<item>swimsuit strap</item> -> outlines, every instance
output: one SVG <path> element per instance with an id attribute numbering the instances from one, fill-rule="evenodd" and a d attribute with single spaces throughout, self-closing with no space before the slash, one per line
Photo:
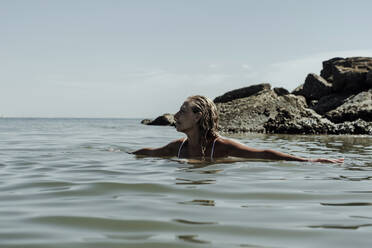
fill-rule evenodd
<path id="1" fill-rule="evenodd" d="M 213 160 L 213 159 L 215 144 L 216 142 L 219 137 L 216 137 L 218 138 L 214 138 L 216 139 L 214 140 L 211 152 L 211 156 L 210 157 L 212 162 Z"/>
<path id="2" fill-rule="evenodd" d="M 213 161 L 213 157 L 214 153 L 215 144 L 219 137 L 215 138 L 215 139 L 212 146 L 210 158 L 211 158 L 211 161 Z M 180 146 L 178 152 L 178 156 L 176 157 L 180 158 L 181 151 L 183 146 L 187 139 L 186 137 L 182 142 Z"/>
<path id="3" fill-rule="evenodd" d="M 178 154 L 178 158 L 180 158 L 180 156 L 181 150 L 184 144 L 187 139 L 186 137 L 182 142 L 179 148 Z"/>

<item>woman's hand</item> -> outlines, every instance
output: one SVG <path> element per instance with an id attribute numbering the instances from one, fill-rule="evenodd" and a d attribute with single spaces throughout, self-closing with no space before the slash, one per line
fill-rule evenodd
<path id="1" fill-rule="evenodd" d="M 309 159 L 310 162 L 314 162 L 329 163 L 342 163 L 344 162 L 344 158 L 336 159 L 335 159 L 320 158 L 316 159 Z"/>

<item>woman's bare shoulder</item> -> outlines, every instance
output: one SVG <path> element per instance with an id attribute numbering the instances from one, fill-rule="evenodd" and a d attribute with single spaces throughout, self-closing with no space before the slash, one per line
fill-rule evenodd
<path id="1" fill-rule="evenodd" d="M 223 146 L 230 146 L 243 145 L 237 141 L 235 141 L 235 140 L 223 137 L 218 137 L 217 141 L 215 142 Z"/>
<path id="2" fill-rule="evenodd" d="M 240 142 L 233 139 L 225 138 L 220 137 L 216 142 L 218 145 L 219 151 L 223 154 L 231 156 L 235 156 L 240 155 L 241 152 L 259 152 L 260 150 L 248 146 Z"/>
<path id="3" fill-rule="evenodd" d="M 165 146 L 173 150 L 178 150 L 179 147 L 185 139 L 186 138 L 179 138 L 181 139 L 177 139 L 172 141 Z"/>

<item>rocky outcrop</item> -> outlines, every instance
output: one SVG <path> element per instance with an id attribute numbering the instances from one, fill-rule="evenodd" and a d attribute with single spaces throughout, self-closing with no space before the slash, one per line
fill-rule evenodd
<path id="1" fill-rule="evenodd" d="M 263 90 L 271 88 L 270 84 L 264 83 L 262 84 L 253 85 L 251 86 L 242 88 L 231 91 L 228 92 L 214 99 L 214 102 L 217 103 L 223 103 L 231 101 L 237 99 L 248 97 L 257 93 Z"/>
<path id="2" fill-rule="evenodd" d="M 328 112 L 338 107 L 343 104 L 350 95 L 348 94 L 342 93 L 336 94 L 338 93 L 333 93 L 331 94 L 323 97 L 318 101 L 314 103 L 313 101 L 311 108 L 317 112 L 318 114 L 323 115 Z"/>
<path id="3" fill-rule="evenodd" d="M 287 112 L 289 111 L 283 107 L 282 109 L 278 109 L 278 113 L 275 118 L 271 118 L 263 125 L 267 133 L 273 133 L 296 134 L 334 134 L 336 130 L 336 126 L 328 120 L 316 114 L 311 112 L 308 108 L 307 111 L 296 113 Z"/>
<path id="4" fill-rule="evenodd" d="M 363 134 L 372 135 L 372 122 L 367 122 L 363 120 L 359 119 L 352 122 L 348 122 L 348 121 L 338 124 L 337 125 L 337 134 Z"/>
<path id="5" fill-rule="evenodd" d="M 249 97 L 238 99 L 225 103 L 215 103 L 219 111 L 221 131 L 228 133 L 256 132 L 267 133 L 309 133 L 313 134 L 322 133 L 334 133 L 335 125 L 328 120 L 319 115 L 311 109 L 307 108 L 307 104 L 304 97 L 291 94 L 278 96 L 274 90 L 266 89 Z"/>
<path id="6" fill-rule="evenodd" d="M 150 124 L 148 123 L 150 123 L 154 120 L 149 119 L 145 119 L 141 121 L 141 124 L 148 125 Z"/>
<path id="7" fill-rule="evenodd" d="M 227 133 L 257 132 L 262 133 L 313 134 L 363 134 L 372 135 L 372 58 L 362 57 L 353 57 L 351 58 L 334 58 L 323 62 L 323 68 L 319 76 L 313 73 L 308 74 L 303 84 L 290 93 L 285 88 L 277 88 L 271 89 L 271 85 L 267 83 L 254 85 L 230 91 L 218 97 L 214 101 L 219 112 L 220 126 L 220 131 Z M 174 125 L 174 120 L 163 116 L 151 121 L 142 121 L 154 125 L 162 124 L 169 125 Z"/>
<path id="8" fill-rule="evenodd" d="M 372 134 L 372 88 L 372 58 L 355 57 L 353 58 L 335 58 L 323 62 L 323 68 L 320 76 L 313 73 L 307 75 L 304 83 L 290 94 L 278 89 L 271 90 L 269 85 L 254 85 L 246 88 L 256 89 L 253 94 L 243 97 L 231 97 L 232 93 L 243 89 L 229 92 L 215 100 L 220 116 L 220 131 L 232 133 L 245 132 L 279 133 L 300 134 Z"/>
<path id="9" fill-rule="evenodd" d="M 288 90 L 284 88 L 281 87 L 277 87 L 272 90 L 279 96 L 282 96 L 290 94 Z"/>
<path id="10" fill-rule="evenodd" d="M 354 121 L 358 119 L 361 119 L 368 122 L 372 122 L 372 88 L 368 91 L 360 92 L 359 94 L 353 95 L 348 98 L 344 100 L 344 103 L 335 109 L 330 111 L 326 113 L 326 117 L 333 122 L 338 123 L 348 121 Z"/>
<path id="11" fill-rule="evenodd" d="M 147 125 L 151 125 L 168 126 L 175 126 L 175 122 L 174 117 L 172 114 L 167 113 L 160 116 L 153 120 L 147 119 L 142 120 L 141 123 Z"/>
<path id="12" fill-rule="evenodd" d="M 372 69 L 372 58 L 368 57 L 353 57 L 349 58 L 334 58 L 330 60 L 323 62 L 323 68 L 320 75 L 322 77 L 329 82 L 332 83 L 333 89 L 336 92 L 347 92 L 356 93 L 367 89 L 372 86 L 370 84 L 369 76 L 367 81 L 367 75 Z"/>
<path id="13" fill-rule="evenodd" d="M 302 95 L 309 101 L 314 100 L 318 100 L 322 97 L 328 95 L 333 92 L 332 91 L 332 84 L 328 83 L 324 78 L 313 73 L 311 73 L 307 75 L 307 76 L 304 83 L 293 91 L 292 93 L 296 95 Z"/>
<path id="14" fill-rule="evenodd" d="M 371 70 L 367 73 L 366 82 L 367 86 L 370 88 L 372 88 L 372 70 Z"/>

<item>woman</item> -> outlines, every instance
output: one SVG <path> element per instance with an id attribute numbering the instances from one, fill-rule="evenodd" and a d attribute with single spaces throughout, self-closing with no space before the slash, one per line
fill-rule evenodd
<path id="1" fill-rule="evenodd" d="M 238 142 L 229 139 L 223 138 L 218 135 L 218 113 L 215 104 L 209 99 L 203 96 L 196 95 L 188 98 L 183 104 L 180 109 L 175 115 L 176 127 L 177 131 L 185 133 L 188 138 L 176 140 L 160 148 L 143 148 L 132 153 L 137 155 L 158 156 L 176 156 L 179 158 L 193 158 L 213 160 L 215 158 L 221 158 L 230 156 L 235 157 L 258 159 L 298 161 L 324 162 L 335 163 L 342 163 L 344 159 L 324 159 L 326 158 L 311 159 L 299 157 L 272 150 L 266 150 L 252 148 Z"/>

